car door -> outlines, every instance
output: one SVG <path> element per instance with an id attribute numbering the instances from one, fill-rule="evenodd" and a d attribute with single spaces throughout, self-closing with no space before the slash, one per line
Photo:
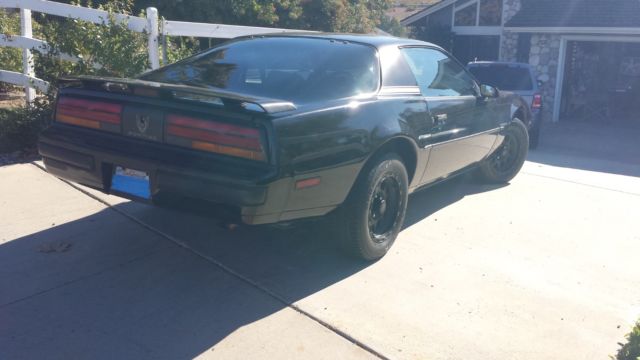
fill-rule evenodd
<path id="1" fill-rule="evenodd" d="M 496 135 L 490 132 L 492 127 L 485 113 L 487 109 L 486 102 L 479 95 L 479 87 L 473 78 L 462 65 L 439 49 L 426 47 L 408 47 L 402 49 L 403 54 L 416 78 L 419 87 L 429 107 L 429 112 L 433 125 L 429 131 L 419 136 L 420 145 L 425 148 L 432 147 L 428 163 L 421 182 L 428 183 L 460 170 L 481 160 L 489 153 L 496 139 Z"/>

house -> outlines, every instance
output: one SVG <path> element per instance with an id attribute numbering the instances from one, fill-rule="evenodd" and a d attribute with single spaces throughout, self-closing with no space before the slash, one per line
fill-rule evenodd
<path id="1" fill-rule="evenodd" d="M 444 45 L 462 62 L 477 60 L 497 60 L 529 63 L 535 68 L 542 83 L 542 91 L 545 107 L 545 118 L 554 121 L 567 120 L 620 122 L 640 126 L 640 81 L 640 0 L 443 0 L 402 20 L 402 24 L 409 27 L 428 29 L 444 29 L 450 32 L 452 41 Z"/>

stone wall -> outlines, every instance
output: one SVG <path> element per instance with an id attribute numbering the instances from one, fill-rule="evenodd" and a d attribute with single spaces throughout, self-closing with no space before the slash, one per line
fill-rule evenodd
<path id="1" fill-rule="evenodd" d="M 510 20 L 521 8 L 521 0 L 504 0 L 503 3 L 503 24 L 504 24 Z"/>
<path id="2" fill-rule="evenodd" d="M 516 55 L 518 39 L 518 33 L 503 32 L 503 36 L 501 38 L 501 60 L 506 61 L 516 61 Z M 503 24 L 507 23 L 521 8 L 521 0 L 503 0 L 503 13 L 502 17 L 503 21 Z"/>
<path id="3" fill-rule="evenodd" d="M 552 117 L 553 108 L 555 99 L 555 94 L 559 56 L 560 52 L 560 35 L 552 34 L 532 34 L 530 44 L 529 64 L 532 65 L 539 79 L 543 81 L 541 91 L 544 106 L 543 117 L 545 121 L 549 121 Z M 519 34 L 504 30 L 501 39 L 501 45 L 500 60 L 505 61 L 516 61 L 518 45 Z M 504 0 L 503 5 L 503 19 L 504 23 L 508 22 L 521 8 L 521 0 Z"/>
<path id="4" fill-rule="evenodd" d="M 543 97 L 543 104 L 544 108 L 543 115 L 544 120 L 547 121 L 551 119 L 554 105 L 557 76 L 558 64 L 560 52 L 560 35 L 552 34 L 532 34 L 530 44 L 529 64 L 532 65 L 538 77 L 543 83 L 541 89 L 541 93 Z M 516 61 L 517 57 L 518 37 L 517 33 L 505 31 L 502 36 L 500 61 Z"/>
<path id="5" fill-rule="evenodd" d="M 511 32 L 503 31 L 501 39 L 501 43 L 500 60 L 504 61 L 508 61 L 515 62 L 517 58 L 518 34 Z"/>
<path id="6" fill-rule="evenodd" d="M 560 35 L 552 34 L 533 34 L 531 38 L 531 44 L 529 62 L 534 68 L 539 80 L 543 82 L 541 89 L 543 99 L 544 111 L 543 113 L 545 121 L 551 120 L 555 98 L 556 96 L 555 92 L 556 88 L 558 63 L 560 52 Z"/>

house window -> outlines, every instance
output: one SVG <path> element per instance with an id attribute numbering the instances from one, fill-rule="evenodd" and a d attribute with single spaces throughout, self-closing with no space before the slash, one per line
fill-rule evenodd
<path id="1" fill-rule="evenodd" d="M 501 26 L 502 4 L 502 0 L 481 0 L 480 3 L 479 26 Z"/>
<path id="2" fill-rule="evenodd" d="M 461 9 L 456 10 L 454 18 L 454 26 L 475 26 L 477 23 L 478 6 L 477 2 L 469 5 Z"/>

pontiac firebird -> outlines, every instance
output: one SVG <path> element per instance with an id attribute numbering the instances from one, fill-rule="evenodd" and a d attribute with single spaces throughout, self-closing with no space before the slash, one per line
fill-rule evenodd
<path id="1" fill-rule="evenodd" d="M 192 199 L 233 209 L 245 224 L 278 224 L 311 217 L 323 217 L 345 248 L 355 255 L 370 261 L 384 256 L 402 229 L 409 193 L 472 169 L 487 182 L 508 182 L 520 171 L 528 150 L 527 124 L 532 113 L 521 98 L 480 83 L 441 47 L 415 40 L 361 35 L 304 33 L 264 35 L 238 38 L 178 62 L 131 79 L 95 77 L 62 78 L 52 125 L 41 134 L 39 150 L 48 171 L 56 176 L 114 194 L 155 204 L 172 204 L 165 199 Z"/>

